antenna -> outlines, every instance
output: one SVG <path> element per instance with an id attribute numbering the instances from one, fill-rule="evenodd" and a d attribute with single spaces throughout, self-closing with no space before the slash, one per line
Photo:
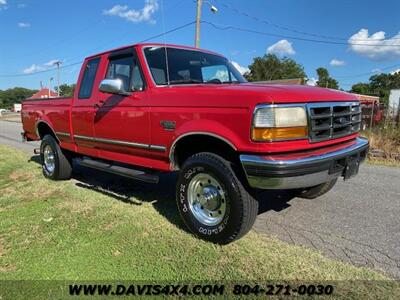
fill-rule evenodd
<path id="1" fill-rule="evenodd" d="M 168 54 L 166 40 L 166 31 L 165 27 L 164 10 L 164 2 L 165 1 L 161 0 L 161 6 L 162 22 L 163 28 L 164 46 L 165 53 L 166 71 L 167 85 L 170 86 L 169 65 L 168 58 Z"/>

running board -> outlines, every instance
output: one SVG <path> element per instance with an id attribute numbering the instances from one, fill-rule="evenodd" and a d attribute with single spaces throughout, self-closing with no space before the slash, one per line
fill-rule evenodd
<path id="1" fill-rule="evenodd" d="M 144 182 L 157 184 L 159 181 L 159 176 L 155 175 L 148 174 L 142 171 L 129 168 L 111 164 L 106 162 L 95 160 L 88 158 L 77 159 L 78 163 L 83 166 L 99 170 L 118 175 L 130 178 L 137 180 L 144 181 Z"/>

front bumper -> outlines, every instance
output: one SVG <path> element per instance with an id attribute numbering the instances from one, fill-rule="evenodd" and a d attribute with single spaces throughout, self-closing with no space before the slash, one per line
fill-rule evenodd
<path id="1" fill-rule="evenodd" d="M 347 179 L 357 174 L 359 165 L 366 157 L 369 146 L 368 140 L 363 138 L 355 138 L 357 139 L 345 143 L 311 151 L 286 154 L 276 154 L 264 156 L 256 155 L 240 155 L 240 159 L 250 186 L 254 188 L 267 189 L 290 189 L 310 187 L 329 181 L 341 176 Z"/>

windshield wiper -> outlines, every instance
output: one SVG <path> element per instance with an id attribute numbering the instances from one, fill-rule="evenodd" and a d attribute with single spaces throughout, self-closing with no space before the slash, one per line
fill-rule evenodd
<path id="1" fill-rule="evenodd" d="M 178 80 L 172 80 L 168 82 L 171 84 L 184 84 L 188 83 L 186 84 L 195 83 L 204 83 L 200 80 L 192 79 L 180 79 Z"/>
<path id="2" fill-rule="evenodd" d="M 238 84 L 242 82 L 239 81 L 226 81 L 222 83 L 226 84 Z"/>

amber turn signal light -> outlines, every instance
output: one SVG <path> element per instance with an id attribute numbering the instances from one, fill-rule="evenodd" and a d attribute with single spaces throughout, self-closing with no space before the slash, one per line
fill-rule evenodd
<path id="1" fill-rule="evenodd" d="M 308 133 L 307 132 L 307 127 L 297 127 L 275 128 L 252 128 L 252 139 L 255 141 L 266 141 L 287 140 L 301 138 L 306 138 Z"/>

